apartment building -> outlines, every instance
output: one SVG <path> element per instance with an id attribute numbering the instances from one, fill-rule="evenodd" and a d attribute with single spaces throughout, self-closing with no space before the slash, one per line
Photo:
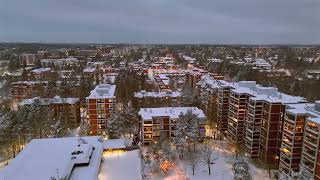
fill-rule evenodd
<path id="1" fill-rule="evenodd" d="M 310 176 L 314 178 L 315 180 L 319 180 L 320 178 L 320 101 L 316 101 L 314 107 L 307 107 L 306 109 L 308 110 L 305 125 L 305 129 L 303 138 L 303 142 L 301 160 L 301 166 L 303 166 L 306 171 L 309 172 Z"/>
<path id="2" fill-rule="evenodd" d="M 259 153 L 260 141 L 260 136 L 262 119 L 263 107 L 263 103 L 264 103 L 262 99 L 255 97 L 250 97 L 247 102 L 247 106 L 245 120 L 244 124 L 245 130 L 245 134 L 244 143 L 246 151 L 247 154 L 252 158 L 258 158 Z"/>
<path id="3" fill-rule="evenodd" d="M 304 103 L 296 104 L 288 105 L 285 110 L 283 128 L 282 141 L 280 151 L 280 155 L 279 170 L 282 174 L 287 176 L 287 177 L 291 176 L 294 172 L 299 172 L 300 168 L 303 139 L 304 131 L 306 118 L 308 117 L 308 108 L 313 107 L 315 104 Z"/>
<path id="4" fill-rule="evenodd" d="M 227 130 L 228 119 L 229 105 L 229 101 L 230 91 L 232 88 L 231 86 L 223 84 L 223 85 L 220 86 L 217 93 L 218 93 L 217 102 L 217 129 L 221 132 L 225 133 Z"/>
<path id="5" fill-rule="evenodd" d="M 50 108 L 53 112 L 53 115 L 56 120 L 61 122 L 66 123 L 71 127 L 78 127 L 80 123 L 81 118 L 80 115 L 80 102 L 79 98 L 62 98 L 58 96 L 53 97 L 55 98 L 43 98 L 37 97 L 30 99 L 26 99 L 19 103 L 20 106 L 30 106 L 36 102 L 37 101 L 39 102 L 41 106 L 46 106 Z"/>
<path id="6" fill-rule="evenodd" d="M 186 81 L 195 91 L 196 87 L 197 84 L 200 80 L 202 76 L 209 74 L 209 72 L 203 69 L 194 67 L 189 68 L 186 72 Z"/>
<path id="7" fill-rule="evenodd" d="M 141 123 L 141 140 L 144 145 L 149 145 L 151 142 L 156 141 L 161 137 L 166 138 L 172 139 L 171 138 L 175 137 L 176 123 L 179 119 L 180 113 L 184 114 L 188 111 L 192 111 L 192 113 L 196 115 L 199 119 L 198 123 L 199 129 L 200 138 L 205 138 L 205 131 L 206 119 L 205 115 L 202 110 L 195 107 L 160 107 L 158 108 L 141 108 L 139 112 L 140 119 Z"/>
<path id="8" fill-rule="evenodd" d="M 85 78 L 89 78 L 95 80 L 96 80 L 98 74 L 98 70 L 95 68 L 86 68 L 83 70 L 83 74 Z"/>
<path id="9" fill-rule="evenodd" d="M 238 83 L 238 88 L 231 89 L 229 97 L 229 105 L 227 129 L 227 137 L 231 142 L 239 144 L 244 142 L 244 138 L 245 129 L 244 125 L 246 114 L 247 102 L 248 98 L 253 95 L 249 94 L 247 90 L 256 86 L 256 82 L 252 81 L 242 81 Z"/>
<path id="10" fill-rule="evenodd" d="M 50 77 L 51 73 L 51 69 L 49 68 L 39 68 L 37 69 L 31 70 L 31 78 L 34 80 L 48 80 Z"/>
<path id="11" fill-rule="evenodd" d="M 179 102 L 181 97 L 181 93 L 179 91 L 175 91 L 167 90 L 168 91 L 150 92 L 142 91 L 134 93 L 134 104 L 138 107 L 153 107 L 172 106 L 177 106 Z"/>
<path id="12" fill-rule="evenodd" d="M 220 78 L 216 79 L 215 76 L 207 75 L 203 75 L 201 79 L 197 84 L 196 92 L 198 97 L 201 101 L 202 107 L 207 117 L 208 121 L 212 121 L 216 126 L 219 131 L 224 132 L 227 130 L 228 111 L 229 107 L 229 97 L 231 86 L 232 88 L 233 84 L 223 80 L 220 80 Z"/>
<path id="13" fill-rule="evenodd" d="M 28 66 L 34 65 L 37 59 L 37 54 L 22 54 L 21 57 L 22 55 L 22 60 L 26 62 L 24 63 Z"/>
<path id="14" fill-rule="evenodd" d="M 44 94 L 46 87 L 48 83 L 47 81 L 19 81 L 17 82 L 11 83 L 10 93 L 10 97 L 15 100 L 20 101 L 24 99 L 27 99 L 32 98 L 37 96 L 41 96 Z"/>
<path id="15" fill-rule="evenodd" d="M 107 121 L 109 118 L 112 112 L 115 107 L 116 100 L 115 93 L 116 86 L 115 85 L 105 84 L 101 84 L 96 86 L 94 90 L 92 90 L 90 94 L 87 98 L 88 106 L 87 105 L 88 111 L 89 120 L 90 128 L 90 134 L 95 135 L 100 134 L 98 135 L 104 134 L 107 127 Z"/>

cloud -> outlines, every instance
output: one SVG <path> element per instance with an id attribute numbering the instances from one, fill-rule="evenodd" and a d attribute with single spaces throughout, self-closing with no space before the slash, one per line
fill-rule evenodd
<path id="1" fill-rule="evenodd" d="M 53 0 L 30 0 L 26 1 L 16 0 L 0 0 L 0 41 L 54 42 L 87 42 L 110 43 L 126 42 L 131 43 L 307 43 L 320 43 L 320 0 L 264 0 L 260 1 L 254 0 L 243 0 L 239 1 L 231 0 L 131 0 Z"/>

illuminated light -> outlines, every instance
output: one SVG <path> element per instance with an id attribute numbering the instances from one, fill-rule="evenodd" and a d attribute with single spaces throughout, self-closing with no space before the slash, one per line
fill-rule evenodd
<path id="1" fill-rule="evenodd" d="M 115 157 L 124 155 L 126 151 L 121 149 L 115 149 L 111 150 L 108 150 L 103 152 L 103 156 L 108 158 L 111 157 Z"/>
<path id="2" fill-rule="evenodd" d="M 289 155 L 290 154 L 291 154 L 289 150 L 286 148 L 282 148 L 281 151 L 284 152 L 284 153 Z"/>
<path id="3" fill-rule="evenodd" d="M 174 165 L 171 161 L 165 160 L 165 161 L 161 163 L 159 167 L 160 167 L 161 171 L 166 172 L 167 172 L 172 169 L 173 169 Z"/>

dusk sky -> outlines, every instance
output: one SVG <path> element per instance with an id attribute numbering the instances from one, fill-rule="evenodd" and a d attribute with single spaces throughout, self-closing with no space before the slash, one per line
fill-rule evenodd
<path id="1" fill-rule="evenodd" d="M 0 0 L 0 41 L 19 42 L 60 42 L 67 43 L 72 42 L 95 43 L 266 43 L 288 43 L 311 44 L 320 43 L 320 0 L 112 0 Z"/>

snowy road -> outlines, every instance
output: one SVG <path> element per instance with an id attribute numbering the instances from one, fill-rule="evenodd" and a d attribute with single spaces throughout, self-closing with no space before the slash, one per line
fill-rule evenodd
<path id="1" fill-rule="evenodd" d="M 126 152 L 122 151 L 104 152 L 103 157 L 104 160 L 101 165 L 100 169 L 99 176 L 98 175 L 99 180 L 140 180 L 140 163 L 141 165 L 139 154 L 139 150 L 135 150 L 133 151 L 128 151 Z"/>

